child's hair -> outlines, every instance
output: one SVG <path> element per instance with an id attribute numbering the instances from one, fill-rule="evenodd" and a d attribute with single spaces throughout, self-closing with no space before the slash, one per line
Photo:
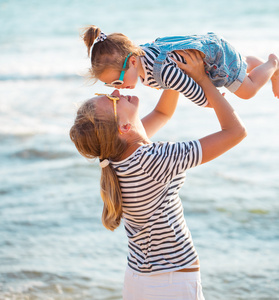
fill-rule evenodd
<path id="1" fill-rule="evenodd" d="M 123 63 L 128 54 L 131 53 L 135 56 L 142 56 L 146 53 L 138 46 L 134 45 L 132 41 L 128 37 L 123 34 L 119 33 L 114 33 L 107 35 L 106 39 L 102 41 L 94 43 L 96 39 L 100 34 L 101 32 L 100 28 L 99 28 L 94 25 L 90 25 L 82 29 L 81 34 L 85 44 L 87 46 L 88 56 L 91 57 L 91 67 L 89 70 L 89 74 L 92 80 L 96 81 L 103 72 L 105 70 L 109 68 L 118 71 L 122 71 Z M 125 70 L 129 69 L 129 63 L 127 63 Z"/>
<path id="2" fill-rule="evenodd" d="M 126 147 L 126 143 L 118 137 L 118 129 L 113 115 L 112 113 L 111 119 L 107 114 L 96 112 L 94 101 L 88 100 L 78 109 L 76 118 L 74 124 L 70 130 L 70 137 L 80 154 L 85 157 L 91 159 L 99 158 L 100 160 L 107 159 L 117 160 L 124 151 Z M 110 164 L 102 170 L 100 183 L 101 195 L 104 203 L 102 217 L 103 226 L 112 231 L 119 226 L 122 214 L 122 199 L 119 181 L 113 168 Z"/>

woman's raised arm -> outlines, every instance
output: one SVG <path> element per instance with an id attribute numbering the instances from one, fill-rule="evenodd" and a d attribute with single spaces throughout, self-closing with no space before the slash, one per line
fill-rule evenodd
<path id="1" fill-rule="evenodd" d="M 167 123 L 172 116 L 175 111 L 177 105 L 179 94 L 179 92 L 172 90 L 164 90 L 155 108 L 147 115 L 142 119 L 142 122 L 148 137 L 152 137 L 157 131 Z"/>
<path id="2" fill-rule="evenodd" d="M 179 54 L 183 55 L 187 63 L 185 64 L 177 62 L 178 66 L 182 69 L 198 83 L 202 87 L 211 106 L 214 110 L 222 130 L 200 139 L 203 154 L 202 163 L 205 163 L 219 156 L 233 147 L 246 137 L 247 134 L 244 126 L 237 114 L 231 106 L 211 82 L 206 74 L 205 74 L 203 61 L 199 52 L 197 51 L 190 51 L 184 52 L 180 51 Z"/>

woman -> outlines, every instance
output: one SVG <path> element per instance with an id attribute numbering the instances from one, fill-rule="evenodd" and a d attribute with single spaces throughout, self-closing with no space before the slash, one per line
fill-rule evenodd
<path id="1" fill-rule="evenodd" d="M 171 90 L 164 91 L 158 103 L 153 111 L 141 120 L 138 114 L 139 101 L 137 97 L 121 96 L 117 90 L 111 95 L 100 95 L 85 102 L 78 111 L 75 123 L 71 129 L 70 136 L 80 153 L 87 158 L 99 158 L 102 170 L 101 183 L 101 194 L 104 204 L 102 219 L 104 226 L 112 231 L 123 221 L 128 238 L 129 254 L 123 292 L 124 300 L 139 299 L 204 299 L 201 286 L 198 255 L 194 247 L 190 232 L 184 219 L 182 206 L 178 193 L 185 179 L 185 170 L 214 159 L 240 142 L 246 135 L 245 129 L 237 115 L 229 104 L 213 85 L 205 74 L 202 58 L 198 52 L 192 51 L 183 54 L 187 64 L 178 65 L 202 87 L 210 104 L 215 111 L 221 127 L 220 131 L 195 141 L 174 143 L 169 142 L 161 143 L 152 143 L 150 139 L 170 118 L 175 110 L 179 93 Z"/>

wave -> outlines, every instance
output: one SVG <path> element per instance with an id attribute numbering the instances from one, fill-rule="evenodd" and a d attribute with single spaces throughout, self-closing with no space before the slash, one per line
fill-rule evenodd
<path id="1" fill-rule="evenodd" d="M 48 151 L 41 150 L 30 148 L 31 149 L 26 149 L 16 152 L 11 155 L 14 158 L 18 158 L 28 160 L 36 160 L 40 159 L 47 160 L 52 160 L 57 159 L 68 158 L 74 156 L 73 152 L 61 151 L 60 152 Z"/>
<path id="2" fill-rule="evenodd" d="M 0 81 L 25 81 L 44 80 L 58 80 L 62 81 L 66 80 L 70 80 L 74 79 L 74 80 L 78 79 L 82 79 L 82 75 L 76 74 L 56 73 L 58 74 L 26 74 L 28 75 L 20 74 L 0 74 Z"/>

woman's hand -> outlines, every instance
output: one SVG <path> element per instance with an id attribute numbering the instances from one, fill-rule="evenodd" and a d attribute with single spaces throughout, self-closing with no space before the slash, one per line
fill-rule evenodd
<path id="1" fill-rule="evenodd" d="M 176 60 L 177 59 L 171 59 L 176 62 L 177 66 L 181 69 L 188 75 L 191 77 L 199 84 L 206 76 L 205 72 L 203 59 L 200 51 L 196 50 L 179 50 L 175 52 L 182 56 L 185 60 L 186 64 L 183 63 Z"/>

